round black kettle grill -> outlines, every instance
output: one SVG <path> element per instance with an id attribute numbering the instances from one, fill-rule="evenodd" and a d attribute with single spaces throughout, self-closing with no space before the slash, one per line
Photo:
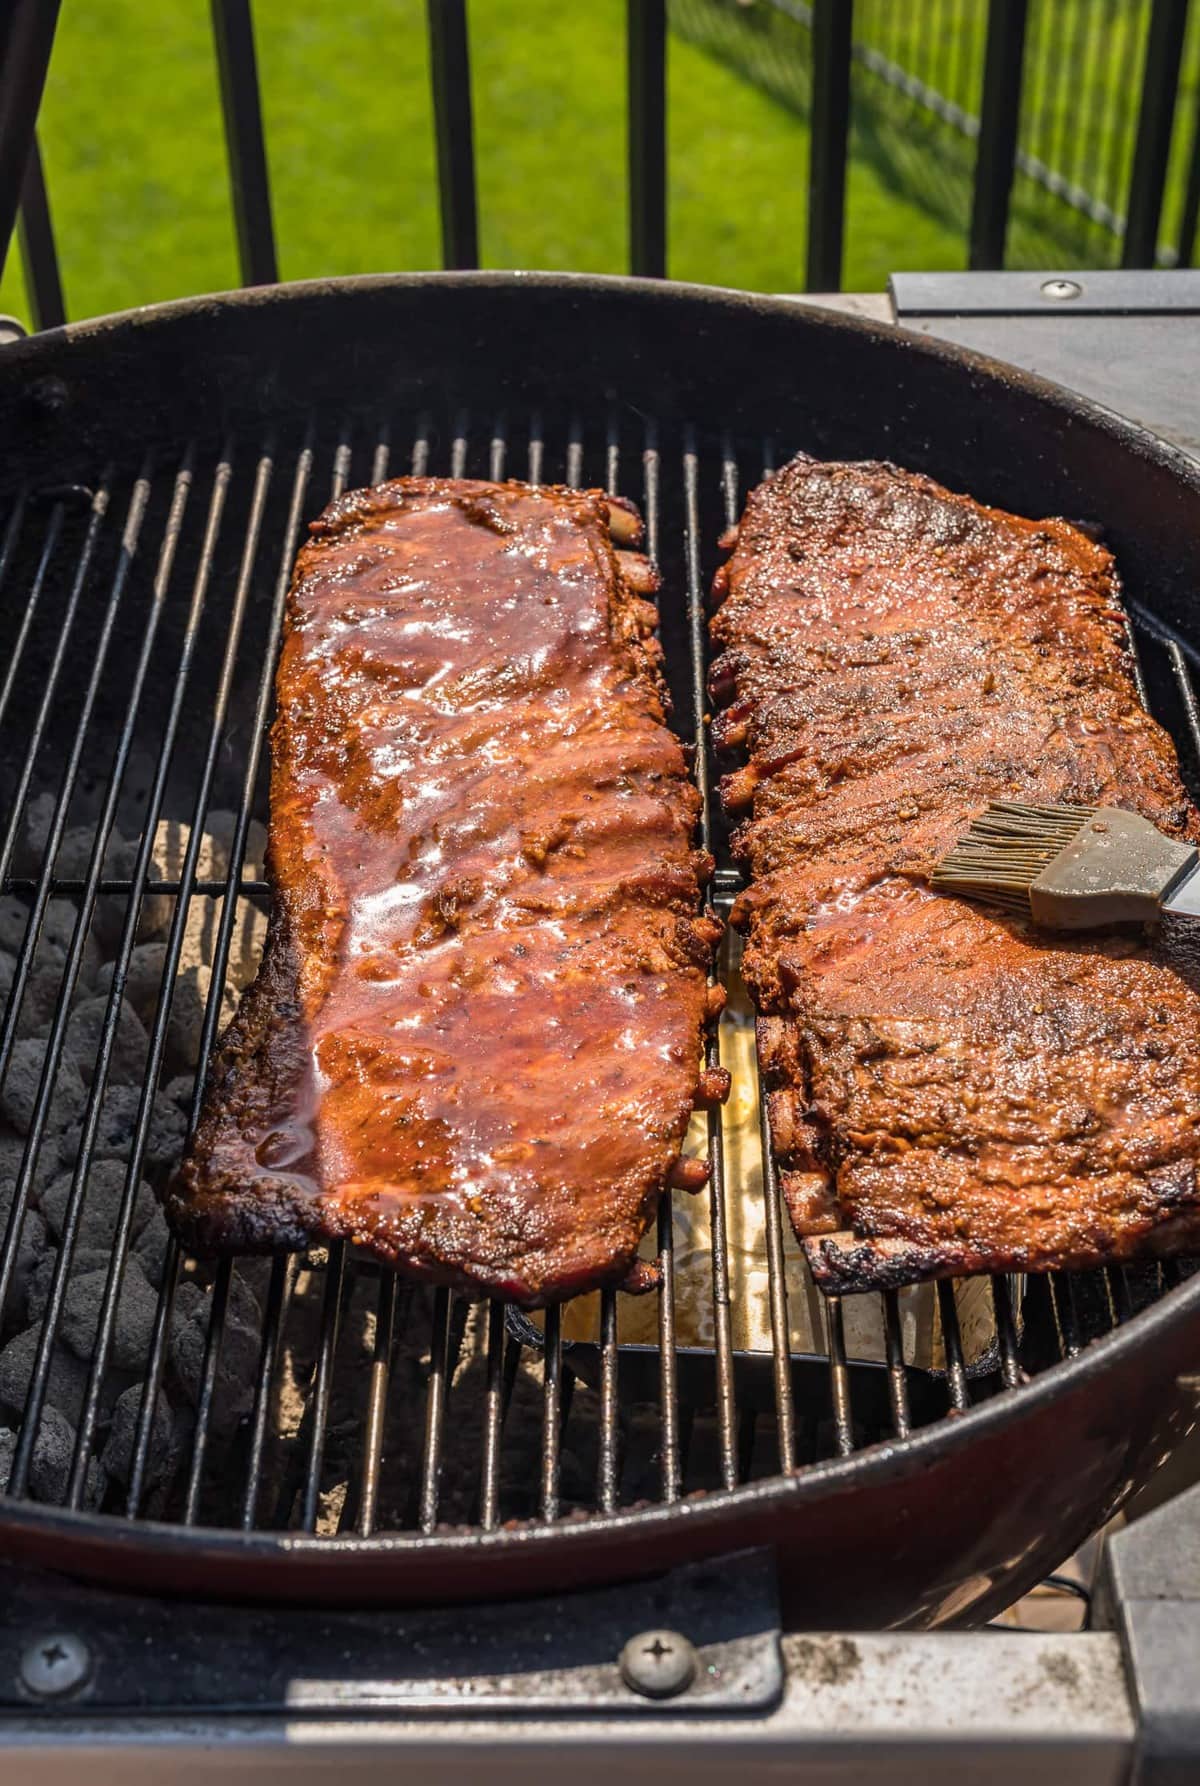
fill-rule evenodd
<path id="1" fill-rule="evenodd" d="M 0 1267 L 0 1420 L 12 1433 L 0 1532 L 3 1555 L 117 1586 L 202 1596 L 365 1605 L 493 1598 L 620 1581 L 764 1543 L 776 1549 L 786 1617 L 811 1627 L 976 1622 L 1013 1600 L 1117 1508 L 1188 1426 L 1200 1329 L 1200 1289 L 1179 1262 L 972 1285 L 988 1311 L 982 1345 L 963 1336 L 964 1285 L 927 1291 L 931 1344 L 919 1356 L 895 1293 L 877 1300 L 878 1352 L 861 1358 L 846 1337 L 859 1313 L 806 1287 L 813 1343 L 792 1347 L 796 1265 L 762 1129 L 762 1189 L 742 1182 L 719 1112 L 710 1113 L 703 1341 L 679 1337 L 677 1251 L 687 1198 L 663 1201 L 653 1254 L 659 1282 L 634 1344 L 621 1338 L 619 1294 L 537 1318 L 407 1283 L 335 1246 L 295 1258 L 213 1265 L 181 1258 L 165 1237 L 148 1265 L 143 1181 L 170 1171 L 203 1085 L 170 1070 L 181 1001 L 199 998 L 201 1063 L 226 1016 L 221 987 L 245 924 L 266 907 L 255 829 L 266 819 L 266 746 L 282 600 L 302 526 L 339 490 L 409 471 L 602 485 L 639 504 L 662 575 L 661 624 L 679 731 L 692 743 L 720 900 L 735 890 L 706 742 L 704 597 L 720 537 L 754 483 L 798 449 L 829 457 L 889 457 L 1006 508 L 1098 523 L 1120 562 L 1147 701 L 1172 732 L 1194 792 L 1200 785 L 1200 711 L 1192 678 L 1200 645 L 1200 468 L 1133 427 L 1033 378 L 903 333 L 773 300 L 646 281 L 451 274 L 335 281 L 195 300 L 47 333 L 0 349 L 3 677 L 0 683 L 0 871 L 16 966 L 0 1034 L 0 1096 L 19 1117 Z M 56 1101 L 93 938 L 103 931 L 108 959 L 67 1124 Z M 731 1269 L 730 1220 L 748 1195 L 761 1196 L 764 1268 L 751 1293 Z M 127 1066 L 121 998 L 149 968 L 143 1053 Z M 113 1189 L 107 1256 L 87 1257 L 100 1174 Z M 762 1300 L 763 1347 L 738 1345 L 737 1297 Z M 196 925 L 210 934 L 207 975 L 184 982 Z M 205 826 L 218 809 L 227 816 L 224 854 L 212 857 Z M 30 1264 L 30 1233 L 47 1222 L 54 1245 Z M 178 841 L 171 866 L 155 850 L 166 828 Z M 157 955 L 141 944 L 153 909 Z M 59 981 L 47 993 L 47 938 Z"/>

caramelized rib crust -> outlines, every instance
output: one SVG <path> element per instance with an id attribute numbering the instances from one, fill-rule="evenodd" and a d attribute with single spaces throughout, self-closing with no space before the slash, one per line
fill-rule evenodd
<path id="1" fill-rule="evenodd" d="M 641 538 L 638 518 L 597 491 L 405 478 L 338 499 L 311 528 L 289 595 L 274 722 L 269 860 L 275 898 L 263 965 L 222 1042 L 193 1144 L 167 1198 L 177 1233 L 198 1250 L 275 1250 L 342 1236 L 407 1272 L 536 1305 L 624 1276 L 679 1152 L 696 1090 L 708 960 L 719 928 L 698 909 L 709 860 L 692 846 L 698 802 L 679 743 L 667 726 L 653 607 L 639 594 L 657 586 L 645 558 L 613 549 Z"/>
<path id="2" fill-rule="evenodd" d="M 1185 927 L 1064 940 L 928 888 L 931 868 L 991 799 L 1128 806 L 1176 837 L 1200 837 L 1169 739 L 1139 702 L 1112 558 L 1065 521 L 1023 521 L 886 464 L 821 464 L 801 457 L 751 495 L 732 556 L 715 581 L 713 698 L 728 702 L 713 728 L 718 746 L 746 754 L 721 789 L 750 882 L 733 915 L 747 936 L 743 970 L 759 1009 L 759 1053 L 785 1200 L 819 1282 L 833 1291 L 875 1288 L 952 1274 L 1090 1265 L 1200 1244 L 1200 1013 L 1195 946 Z"/>

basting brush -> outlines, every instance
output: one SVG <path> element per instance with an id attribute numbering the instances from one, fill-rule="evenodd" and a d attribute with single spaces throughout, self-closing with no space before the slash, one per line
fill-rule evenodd
<path id="1" fill-rule="evenodd" d="M 930 884 L 938 892 L 975 899 L 1027 917 L 1039 926 L 1056 930 L 1090 930 L 1125 922 L 1152 920 L 1164 911 L 1200 918 L 1200 854 L 1194 846 L 1170 839 L 1140 815 L 1113 807 L 1056 806 L 1002 802 L 991 804 L 935 868 Z"/>

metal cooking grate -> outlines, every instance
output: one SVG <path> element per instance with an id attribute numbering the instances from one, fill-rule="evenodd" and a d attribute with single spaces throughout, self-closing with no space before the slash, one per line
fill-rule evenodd
<path id="1" fill-rule="evenodd" d="M 221 995 L 237 927 L 268 890 L 244 872 L 252 821 L 266 819 L 266 738 L 282 602 L 302 523 L 344 487 L 406 470 L 602 483 L 640 503 L 664 578 L 663 635 L 680 727 L 695 743 L 704 839 L 718 855 L 717 899 L 734 890 L 705 739 L 704 600 L 719 532 L 736 517 L 746 486 L 772 468 L 772 444 L 735 442 L 625 414 L 599 426 L 467 417 L 266 442 L 256 451 L 189 447 L 176 466 L 98 471 L 96 486 L 25 491 L 0 542 L 0 613 L 13 650 L 0 687 L 1 886 L 29 911 L 11 955 L 12 987 L 0 1026 L 0 1108 L 24 1076 L 24 1101 L 1 1147 L 9 1208 L 0 1255 L 0 1423 L 12 1428 L 9 1494 L 189 1523 L 364 1533 L 595 1512 L 739 1483 L 897 1437 L 1010 1387 L 1123 1320 L 1177 1279 L 1177 1266 L 991 1284 L 987 1345 L 971 1352 L 960 1325 L 961 1286 L 926 1291 L 934 1368 L 916 1368 L 897 1293 L 879 1298 L 879 1358 L 852 1357 L 841 1300 L 824 1300 L 819 1348 L 791 1350 L 788 1274 L 796 1269 L 760 1115 L 770 1350 L 735 1350 L 729 1217 L 745 1188 L 727 1172 L 725 1114 L 708 1113 L 710 1252 L 708 1344 L 677 1343 L 676 1212 L 668 1195 L 657 1220 L 657 1344 L 619 1344 L 617 1293 L 602 1293 L 591 1340 L 565 1339 L 566 1311 L 549 1310 L 540 1328 L 520 1313 L 402 1282 L 335 1245 L 301 1257 L 201 1267 L 169 1246 L 154 1263 L 157 1296 L 127 1319 L 126 1298 L 146 1172 L 162 1178 L 182 1139 L 163 1115 L 177 983 L 191 913 L 206 912 L 214 948 L 198 1056 L 207 1059 L 221 1020 Z M 1152 704 L 1175 733 L 1193 785 L 1200 767 L 1200 716 L 1185 646 L 1146 616 L 1135 616 Z M 144 1057 L 122 1104 L 126 1127 L 114 1143 L 109 1112 L 124 1047 L 118 1018 L 150 907 L 161 914 L 159 985 L 147 1008 Z M 76 995 L 102 918 L 113 965 L 71 1125 L 55 1101 Z M 103 1258 L 81 1303 L 77 1267 L 98 1163 L 116 1156 L 123 1175 Z M 200 878 L 206 818 L 220 805 L 234 815 L 223 872 Z M 155 869 L 155 830 L 164 819 L 189 826 L 177 873 Z M 56 1175 L 60 1192 L 49 1247 L 44 1224 Z M 131 842 L 115 868 L 105 857 L 116 832 Z M 203 1074 L 178 1104 L 194 1120 Z M 709 1065 L 720 1060 L 718 1025 L 706 1040 Z"/>

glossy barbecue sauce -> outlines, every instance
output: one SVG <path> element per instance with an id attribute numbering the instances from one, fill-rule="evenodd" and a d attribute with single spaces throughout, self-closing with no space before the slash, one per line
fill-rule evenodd
<path id="1" fill-rule="evenodd" d="M 613 1274 L 627 1263 L 678 1151 L 695 1092 L 707 957 L 716 927 L 697 916 L 704 861 L 692 848 L 697 804 L 680 745 L 665 723 L 651 608 L 632 589 L 654 585 L 644 561 L 621 571 L 603 497 L 557 489 L 406 480 L 342 499 L 318 522 L 297 566 L 278 678 L 271 806 L 271 868 L 294 959 L 303 1038 L 300 1071 L 252 1141 L 255 1170 L 309 1204 L 309 1227 L 347 1233 L 387 1257 L 534 1301 Z M 195 1174 L 198 1195 L 226 1194 L 212 1166 Z"/>

